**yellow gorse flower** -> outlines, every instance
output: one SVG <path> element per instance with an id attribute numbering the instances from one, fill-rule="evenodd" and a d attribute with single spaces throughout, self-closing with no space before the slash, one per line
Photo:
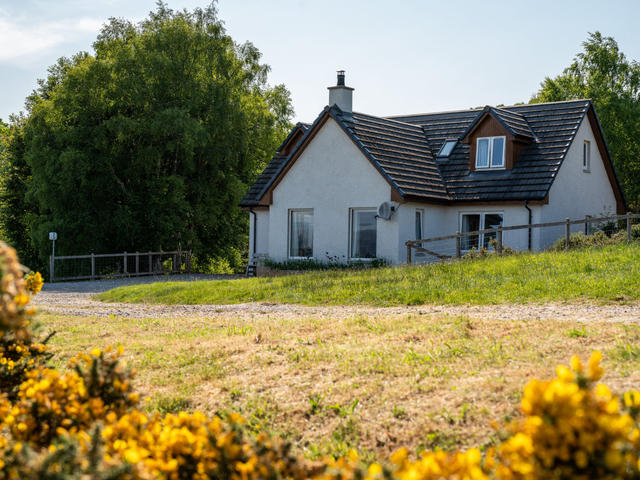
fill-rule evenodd
<path id="1" fill-rule="evenodd" d="M 599 381 L 603 374 L 600 352 L 594 352 L 585 365 L 577 355 L 556 368 L 556 377 L 548 381 L 531 380 L 524 388 L 521 404 L 522 419 L 505 426 L 507 434 L 501 443 L 483 452 L 475 448 L 463 451 L 425 453 L 413 459 L 405 448 L 396 451 L 389 460 L 364 464 L 353 450 L 346 457 L 321 459 L 313 462 L 291 454 L 288 444 L 265 433 L 253 434 L 247 432 L 244 418 L 237 414 L 208 418 L 200 412 L 150 415 L 137 409 L 139 394 L 132 389 L 134 372 L 125 368 L 121 360 L 123 348 L 95 348 L 71 359 L 65 373 L 42 365 L 48 349 L 33 336 L 29 326 L 33 312 L 25 308 L 31 294 L 43 287 L 39 273 L 24 279 L 14 251 L 0 243 L 0 378 L 4 379 L 0 391 L 0 478 L 37 478 L 44 475 L 73 478 L 102 478 L 116 474 L 122 480 L 229 478 L 235 480 L 272 479 L 363 480 L 455 480 L 587 478 L 610 479 L 640 478 L 640 392 L 635 390 L 616 395 Z"/>

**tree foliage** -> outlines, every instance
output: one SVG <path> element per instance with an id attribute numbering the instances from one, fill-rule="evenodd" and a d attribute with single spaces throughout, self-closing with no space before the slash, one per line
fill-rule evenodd
<path id="1" fill-rule="evenodd" d="M 260 53 L 250 42 L 239 46 L 227 35 L 213 5 L 191 11 L 173 11 L 160 2 L 147 19 L 137 25 L 114 17 L 104 26 L 93 46 L 96 54 L 80 53 L 70 59 L 60 59 L 26 102 L 28 114 L 21 131 L 23 152 L 13 156 L 14 169 L 25 163 L 29 170 L 21 175 L 26 187 L 24 199 L 30 206 L 24 227 L 41 260 L 49 254 L 47 231 L 58 231 L 60 254 L 116 251 L 191 249 L 201 256 L 221 256 L 246 243 L 247 217 L 237 206 L 248 186 L 260 172 L 287 131 L 292 110 L 288 91 L 282 86 L 270 87 L 267 83 L 268 66 L 260 63 Z M 25 240 L 15 238 L 11 226 L 9 240 L 24 252 Z M 6 190 L 14 195 L 20 191 L 18 184 Z"/>
<path id="2" fill-rule="evenodd" d="M 636 210 L 640 208 L 640 64 L 634 60 L 628 60 L 612 37 L 605 37 L 599 32 L 591 33 L 583 45 L 584 50 L 576 55 L 571 65 L 555 78 L 547 77 L 541 84 L 541 89 L 531 98 L 531 103 L 587 98 L 593 99 L 628 205 Z"/>

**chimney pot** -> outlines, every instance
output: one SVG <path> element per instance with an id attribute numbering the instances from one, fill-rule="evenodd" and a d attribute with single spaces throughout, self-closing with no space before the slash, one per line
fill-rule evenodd
<path id="1" fill-rule="evenodd" d="M 352 114 L 352 93 L 354 89 L 345 85 L 345 70 L 337 70 L 337 86 L 328 87 L 329 93 L 329 105 L 331 106 L 335 105 L 341 109 L 345 114 Z"/>

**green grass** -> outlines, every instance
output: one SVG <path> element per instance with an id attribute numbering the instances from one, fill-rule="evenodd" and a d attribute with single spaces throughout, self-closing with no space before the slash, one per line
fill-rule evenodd
<path id="1" fill-rule="evenodd" d="M 485 304 L 541 302 L 586 299 L 598 301 L 639 300 L 640 293 L 640 243 L 634 243 L 565 252 L 550 252 L 458 261 L 432 265 L 374 269 L 358 271 L 329 271 L 279 277 L 186 283 L 182 282 L 160 283 L 119 288 L 100 294 L 97 299 L 114 302 L 174 304 L 226 304 L 250 302 L 272 302 L 314 305 L 373 305 L 380 306 L 432 304 Z"/>

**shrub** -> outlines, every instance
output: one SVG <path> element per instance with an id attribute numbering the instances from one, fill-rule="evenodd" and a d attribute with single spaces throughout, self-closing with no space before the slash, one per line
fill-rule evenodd
<path id="1" fill-rule="evenodd" d="M 620 244 L 628 241 L 627 229 L 616 232 L 612 231 L 608 234 L 606 230 L 599 230 L 590 235 L 586 235 L 582 232 L 571 234 L 569 238 L 569 248 L 574 249 L 597 247 Z M 566 239 L 563 237 L 555 241 L 549 249 L 556 251 L 564 250 L 566 247 Z M 632 240 L 640 240 L 640 224 L 632 225 Z"/>
<path id="2" fill-rule="evenodd" d="M 264 260 L 264 266 L 277 270 L 307 271 L 320 270 L 333 270 L 352 269 L 375 268 L 387 267 L 388 263 L 385 259 L 379 258 L 372 259 L 369 261 L 356 261 L 344 262 L 333 257 L 329 257 L 327 262 L 320 261 L 312 258 L 304 259 L 298 259 L 282 261 L 276 261 L 268 258 Z"/>
<path id="3" fill-rule="evenodd" d="M 638 422 L 640 411 L 640 391 L 630 391 L 619 397 L 598 381 L 603 374 L 600 353 L 595 351 L 585 367 L 578 357 L 572 357 L 569 366 L 557 366 L 556 378 L 546 381 L 531 380 L 525 388 L 521 403 L 522 418 L 501 428 L 501 443 L 483 452 L 474 448 L 461 452 L 432 451 L 423 453 L 419 459 L 411 459 L 406 449 L 398 450 L 387 463 L 362 464 L 355 453 L 336 459 L 330 458 L 312 462 L 291 454 L 289 443 L 262 433 L 251 433 L 241 416 L 234 414 L 209 418 L 198 412 L 148 415 L 137 409 L 138 394 L 132 390 L 133 372 L 125 368 L 121 361 L 122 350 L 94 349 L 71 360 L 68 371 L 62 372 L 45 367 L 46 346 L 36 341 L 28 326 L 33 312 L 25 308 L 30 299 L 14 251 L 0 243 L 0 289 L 3 354 L 14 355 L 22 363 L 22 346 L 38 346 L 27 358 L 24 368 L 20 372 L 3 364 L 10 381 L 3 382 L 0 392 L 0 479 L 8 478 L 145 480 L 150 479 L 316 479 L 320 480 L 359 479 L 433 480 L 438 479 L 567 479 L 576 478 L 628 479 L 640 477 L 640 430 Z"/>

